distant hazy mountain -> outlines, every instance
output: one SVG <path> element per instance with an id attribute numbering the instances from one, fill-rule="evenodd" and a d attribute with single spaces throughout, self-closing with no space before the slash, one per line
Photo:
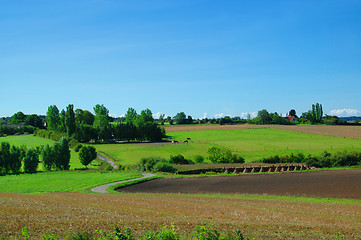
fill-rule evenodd
<path id="1" fill-rule="evenodd" d="M 340 120 L 346 121 L 350 121 L 361 120 L 361 116 L 352 116 L 350 117 L 339 117 Z"/>

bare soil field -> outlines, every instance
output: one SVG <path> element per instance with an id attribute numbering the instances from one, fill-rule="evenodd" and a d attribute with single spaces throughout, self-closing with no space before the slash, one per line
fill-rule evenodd
<path id="1" fill-rule="evenodd" d="M 197 225 L 203 225 L 212 223 L 223 232 L 240 229 L 246 237 L 258 239 L 342 239 L 335 236 L 340 236 L 344 239 L 361 239 L 361 202 L 357 200 L 321 200 L 235 195 L 220 195 L 208 196 L 173 194 L 106 194 L 56 193 L 36 194 L 0 193 L 0 236 L 9 236 L 21 238 L 21 229 L 26 226 L 29 230 L 31 238 L 37 238 L 42 234 L 46 233 L 64 236 L 82 231 L 89 231 L 92 235 L 97 230 L 102 229 L 107 232 L 112 231 L 116 225 L 122 228 L 131 227 L 136 236 L 148 230 L 159 230 L 164 226 L 170 226 L 173 222 L 177 232 L 186 235 L 191 233 Z"/>
<path id="2" fill-rule="evenodd" d="M 266 128 L 272 128 L 305 133 L 324 135 L 331 136 L 350 138 L 356 138 L 361 139 L 361 126 L 339 126 L 317 125 L 258 125 L 243 124 L 239 125 L 188 125 L 168 126 L 164 127 L 167 132 L 182 131 L 188 131 L 211 130 L 236 129 L 243 129 Z"/>
<path id="3" fill-rule="evenodd" d="M 354 170 L 336 170 L 320 171 L 298 172 L 263 174 L 245 174 L 226 176 L 198 177 L 184 178 L 165 178 L 157 179 L 119 189 L 118 191 L 132 193 L 159 193 L 220 194 L 251 194 L 270 195 L 293 196 L 321 197 L 326 198 L 340 198 L 361 199 L 361 170 L 356 169 Z"/>

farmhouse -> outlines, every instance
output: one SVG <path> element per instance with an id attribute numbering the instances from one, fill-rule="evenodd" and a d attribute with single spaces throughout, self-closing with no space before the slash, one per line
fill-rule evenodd
<path id="1" fill-rule="evenodd" d="M 297 123 L 297 118 L 294 116 L 289 116 L 287 117 L 290 122 Z"/>

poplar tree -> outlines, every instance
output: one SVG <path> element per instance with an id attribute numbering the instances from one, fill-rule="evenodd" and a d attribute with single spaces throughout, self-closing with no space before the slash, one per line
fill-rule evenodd
<path id="1" fill-rule="evenodd" d="M 67 135 L 70 137 L 75 133 L 76 127 L 75 118 L 75 114 L 73 108 L 74 106 L 71 104 L 69 104 L 66 109 L 65 116 L 65 123 Z"/>
<path id="2" fill-rule="evenodd" d="M 46 118 L 47 126 L 48 130 L 58 131 L 60 128 L 60 121 L 59 110 L 56 105 L 52 105 L 48 107 L 48 112 L 47 110 Z"/>

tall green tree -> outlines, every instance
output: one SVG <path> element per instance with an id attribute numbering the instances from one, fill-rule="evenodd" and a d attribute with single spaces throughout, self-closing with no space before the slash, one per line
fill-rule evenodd
<path id="1" fill-rule="evenodd" d="M 48 130 L 57 131 L 60 129 L 60 125 L 61 125 L 60 121 L 59 110 L 56 105 L 52 105 L 48 107 L 48 112 L 47 110 L 46 118 L 47 126 Z"/>
<path id="2" fill-rule="evenodd" d="M 137 118 L 138 115 L 135 109 L 133 108 L 128 108 L 127 113 L 125 115 L 126 123 L 131 124 L 135 124 L 135 122 Z"/>
<path id="3" fill-rule="evenodd" d="M 2 172 L 7 173 L 8 171 L 9 161 L 11 157 L 10 154 L 10 144 L 7 142 L 1 142 L 0 149 L 0 172 Z"/>
<path id="4" fill-rule="evenodd" d="M 139 114 L 137 118 L 137 122 L 139 125 L 149 122 L 154 122 L 154 118 L 153 117 L 152 112 L 151 110 L 147 108 L 147 109 L 141 111 L 140 116 Z"/>
<path id="5" fill-rule="evenodd" d="M 259 123 L 262 124 L 267 124 L 271 123 L 272 119 L 269 113 L 266 109 L 265 109 L 258 111 L 258 115 L 257 116 L 259 119 Z"/>
<path id="6" fill-rule="evenodd" d="M 58 131 L 65 132 L 66 132 L 66 123 L 65 121 L 66 117 L 66 113 L 64 109 L 63 108 L 59 115 L 60 119 L 60 124 L 58 128 Z"/>
<path id="7" fill-rule="evenodd" d="M 42 155 L 42 160 L 43 166 L 45 169 L 45 170 L 49 171 L 55 166 L 54 162 L 55 158 L 52 147 L 51 147 L 47 144 L 44 148 L 41 155 Z"/>
<path id="8" fill-rule="evenodd" d="M 24 172 L 27 173 L 35 173 L 37 169 L 39 161 L 38 155 L 31 149 L 29 149 L 26 154 L 26 155 L 24 159 Z"/>
<path id="9" fill-rule="evenodd" d="M 186 114 L 184 112 L 180 112 L 176 114 L 177 115 L 173 117 L 173 119 L 176 123 L 177 124 L 182 124 L 186 123 L 187 119 L 186 118 Z"/>
<path id="10" fill-rule="evenodd" d="M 44 128 L 44 123 L 42 118 L 36 114 L 30 114 L 32 115 L 27 115 L 25 120 L 25 124 L 28 125 L 39 128 Z"/>
<path id="11" fill-rule="evenodd" d="M 70 160 L 70 154 L 69 143 L 67 139 L 65 138 L 61 138 L 60 142 L 53 145 L 53 151 L 54 163 L 57 170 L 69 170 L 70 166 L 69 164 Z"/>
<path id="12" fill-rule="evenodd" d="M 76 109 L 75 112 L 75 122 L 77 127 L 78 127 L 82 124 L 84 124 L 84 111 L 81 109 Z"/>
<path id="13" fill-rule="evenodd" d="M 69 104 L 66 109 L 67 109 L 65 113 L 65 122 L 67 135 L 70 137 L 74 134 L 76 130 L 75 115 L 72 104 Z"/>
<path id="14" fill-rule="evenodd" d="M 312 105 L 312 109 L 309 111 L 308 112 L 307 117 L 309 121 L 313 124 L 322 123 L 323 113 L 322 104 L 317 103 Z"/>
<path id="15" fill-rule="evenodd" d="M 93 125 L 94 121 L 94 116 L 90 111 L 86 110 L 84 110 L 84 114 L 83 118 L 84 124 L 89 125 Z"/>
<path id="16" fill-rule="evenodd" d="M 13 173 L 18 174 L 20 172 L 21 166 L 21 153 L 19 148 L 15 146 L 12 146 L 10 150 L 10 161 L 8 167 L 9 165 L 9 170 Z"/>
<path id="17" fill-rule="evenodd" d="M 103 105 L 101 105 L 97 104 L 93 109 L 95 113 L 94 126 L 100 129 L 107 127 L 109 124 L 109 110 Z"/>
<path id="18" fill-rule="evenodd" d="M 23 112 L 20 111 L 16 113 L 11 117 L 10 122 L 10 123 L 15 124 L 25 122 L 26 116 Z"/>

